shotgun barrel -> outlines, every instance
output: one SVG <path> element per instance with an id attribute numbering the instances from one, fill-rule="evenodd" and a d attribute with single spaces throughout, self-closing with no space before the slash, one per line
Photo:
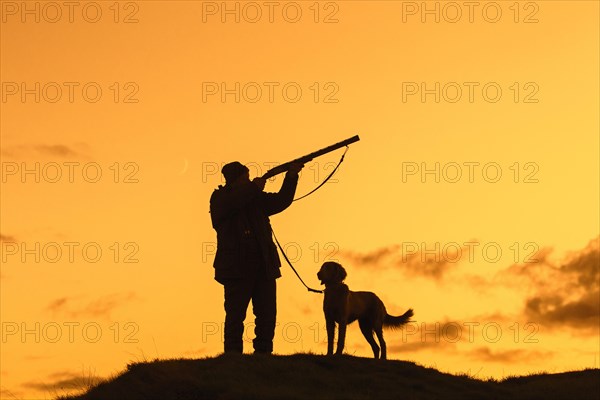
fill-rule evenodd
<path id="1" fill-rule="evenodd" d="M 299 163 L 304 164 L 314 159 L 315 158 L 356 142 L 360 140 L 359 135 L 354 136 L 337 143 L 316 151 L 307 155 L 298 158 L 280 165 L 274 167 L 267 171 L 262 177 L 263 179 L 267 179 L 272 177 L 278 174 L 285 172 L 289 169 L 290 165 L 294 163 Z"/>

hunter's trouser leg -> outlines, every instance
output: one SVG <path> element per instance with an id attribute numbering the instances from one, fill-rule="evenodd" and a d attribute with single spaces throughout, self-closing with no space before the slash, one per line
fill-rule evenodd
<path id="1" fill-rule="evenodd" d="M 253 311 L 256 318 L 256 324 L 255 331 L 256 337 L 253 342 L 255 352 L 264 353 L 271 353 L 273 350 L 273 341 L 276 322 L 276 279 L 258 278 L 255 284 L 252 297 Z"/>
<path id="2" fill-rule="evenodd" d="M 224 284 L 225 298 L 224 307 L 226 312 L 224 334 L 224 352 L 230 352 L 243 353 L 243 344 L 244 322 L 246 316 L 246 312 L 252 295 L 253 285 L 254 281 L 245 279 L 232 280 Z"/>

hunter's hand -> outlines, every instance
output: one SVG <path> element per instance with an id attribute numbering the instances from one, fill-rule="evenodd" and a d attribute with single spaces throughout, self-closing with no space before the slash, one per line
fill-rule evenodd
<path id="1" fill-rule="evenodd" d="M 297 174 L 303 169 L 304 165 L 305 164 L 299 163 L 292 163 L 289 168 L 288 171 L 292 173 Z"/>
<path id="2" fill-rule="evenodd" d="M 255 177 L 252 182 L 258 186 L 260 190 L 263 190 L 265 186 L 266 182 L 266 179 L 259 177 Z"/>

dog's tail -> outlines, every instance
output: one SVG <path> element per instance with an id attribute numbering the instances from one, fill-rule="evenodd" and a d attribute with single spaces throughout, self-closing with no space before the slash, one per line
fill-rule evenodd
<path id="1" fill-rule="evenodd" d="M 395 328 L 399 328 L 406 324 L 406 323 L 410 322 L 409 320 L 414 314 L 412 309 L 408 309 L 403 315 L 399 316 L 393 316 L 386 314 L 383 324 L 386 327 Z"/>

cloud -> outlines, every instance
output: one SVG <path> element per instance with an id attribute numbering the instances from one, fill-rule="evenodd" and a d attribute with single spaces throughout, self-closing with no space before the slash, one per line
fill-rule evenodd
<path id="1" fill-rule="evenodd" d="M 67 371 L 50 374 L 47 379 L 50 382 L 30 381 L 21 384 L 22 388 L 32 389 L 54 393 L 58 391 L 74 391 L 85 390 L 94 385 L 100 382 L 102 378 L 94 376 L 92 372 L 85 374 L 78 374 Z"/>
<path id="2" fill-rule="evenodd" d="M 587 247 L 580 252 L 573 255 L 570 258 L 561 268 L 564 273 L 571 274 L 576 274 L 580 286 L 590 289 L 598 289 L 600 286 L 600 238 L 590 241 Z"/>
<path id="3" fill-rule="evenodd" d="M 561 259 L 555 256 L 555 249 L 548 246 L 541 248 L 525 263 L 509 265 L 496 274 L 494 278 L 473 274 L 455 269 L 461 260 L 465 261 L 469 251 L 457 244 L 455 248 L 456 254 L 441 252 L 442 256 L 435 258 L 440 252 L 434 250 L 433 245 L 415 244 L 407 250 L 406 243 L 384 247 L 366 253 L 342 252 L 341 257 L 348 261 L 349 266 L 364 267 L 383 270 L 391 268 L 396 268 L 411 276 L 430 278 L 439 282 L 451 273 L 472 291 L 484 295 L 491 293 L 505 293 L 507 289 L 515 293 L 509 295 L 517 302 L 517 308 L 512 308 L 509 312 L 513 321 L 526 321 L 538 325 L 548 332 L 567 328 L 573 330 L 572 334 L 582 336 L 597 335 L 600 331 L 600 237 L 596 237 L 581 249 L 569 253 Z M 422 345 L 412 345 L 416 349 L 427 347 Z"/>
<path id="4" fill-rule="evenodd" d="M 401 270 L 410 276 L 420 276 L 440 280 L 447 273 L 453 269 L 458 265 L 462 258 L 469 254 L 470 250 L 468 246 L 462 246 L 457 243 L 448 244 L 443 247 L 437 242 L 429 247 L 423 243 L 406 242 L 401 245 L 393 245 L 377 249 L 371 252 L 365 253 L 359 253 L 348 251 L 344 251 L 340 252 L 340 256 L 350 262 L 353 266 L 386 269 L 394 267 Z"/>
<path id="5" fill-rule="evenodd" d="M 42 154 L 63 157 L 75 157 L 79 155 L 79 153 L 71 148 L 67 146 L 63 145 L 37 145 L 33 148 Z"/>
<path id="6" fill-rule="evenodd" d="M 554 353 L 541 351 L 520 349 L 499 350 L 493 351 L 488 347 L 480 347 L 476 349 L 468 352 L 468 356 L 473 359 L 478 361 L 502 363 L 514 363 L 512 362 L 520 363 L 524 360 L 531 361 L 535 361 L 547 359 L 552 357 Z"/>
<path id="7" fill-rule="evenodd" d="M 391 351 L 406 352 L 416 352 L 434 349 L 437 351 L 454 352 L 458 343 L 472 341 L 474 327 L 482 324 L 482 322 L 471 322 L 476 319 L 471 319 L 463 321 L 452 321 L 446 318 L 444 321 L 432 322 L 411 322 L 404 326 L 400 334 L 401 338 L 401 344 L 394 344 L 388 347 Z"/>
<path id="8" fill-rule="evenodd" d="M 397 352 L 400 353 L 405 352 L 411 353 L 423 351 L 428 351 L 432 350 L 439 351 L 450 352 L 448 351 L 454 352 L 456 349 L 456 344 L 443 341 L 436 342 L 434 341 L 419 341 L 407 343 L 388 345 L 388 351 L 395 353 Z"/>
<path id="9" fill-rule="evenodd" d="M 2 234 L 0 234 L 0 242 L 16 242 L 17 240 L 14 236 Z M 0 273 L 0 281 L 4 281 L 6 280 L 8 276 L 5 273 L 1 272 Z"/>
<path id="10" fill-rule="evenodd" d="M 388 350 L 393 353 L 413 353 L 424 352 L 432 354 L 451 354 L 461 356 L 465 355 L 470 358 L 479 361 L 505 363 L 503 362 L 520 362 L 524 359 L 531 360 L 546 359 L 553 356 L 554 352 L 548 352 L 524 349 L 493 350 L 484 345 L 470 351 L 471 347 L 481 341 L 486 341 L 483 330 L 489 324 L 495 324 L 499 326 L 506 326 L 512 320 L 507 316 L 499 314 L 477 316 L 459 321 L 446 320 L 438 322 L 430 322 L 412 323 L 404 327 L 400 338 L 388 345 Z"/>
<path id="11" fill-rule="evenodd" d="M 527 299 L 525 306 L 525 314 L 530 320 L 537 321 L 549 327 L 566 326 L 593 330 L 597 332 L 600 325 L 600 291 L 597 290 L 592 292 L 582 294 L 581 296 L 572 301 L 567 301 L 564 295 L 547 295 L 537 296 Z"/>
<path id="12" fill-rule="evenodd" d="M 397 245 L 393 245 L 391 246 L 382 248 L 366 253 L 344 252 L 341 253 L 342 256 L 348 259 L 358 266 L 369 266 L 374 264 L 378 264 L 386 258 L 386 257 L 395 255 L 398 251 L 400 247 Z"/>
<path id="13" fill-rule="evenodd" d="M 513 278 L 518 282 L 527 286 L 528 294 L 524 302 L 523 313 L 528 320 L 542 324 L 549 329 L 557 329 L 565 326 L 579 330 L 584 329 L 583 334 L 598 333 L 600 324 L 600 251 L 598 238 L 590 241 L 586 247 L 579 251 L 571 253 L 560 263 L 555 263 L 549 260 L 547 254 L 536 263 L 510 266 L 504 273 L 505 277 Z"/>
<path id="14" fill-rule="evenodd" d="M 105 317 L 110 318 L 110 313 L 119 306 L 137 298 L 134 292 L 115 294 L 108 295 L 87 303 L 83 307 L 76 297 L 63 297 L 53 300 L 46 308 L 46 310 L 56 314 L 63 314 L 73 318 L 86 317 Z"/>
<path id="15" fill-rule="evenodd" d="M 2 149 L 1 155 L 9 158 L 18 158 L 36 156 L 46 156 L 64 158 L 86 158 L 82 153 L 73 147 L 62 144 L 38 144 L 36 145 L 25 145 L 9 146 Z M 86 147 L 85 143 L 80 143 L 77 147 Z"/>
<path id="16" fill-rule="evenodd" d="M 51 311 L 56 312 L 61 311 L 61 310 L 66 304 L 69 299 L 68 297 L 64 297 L 55 300 L 51 302 L 47 309 Z"/>
<path id="17" fill-rule="evenodd" d="M 0 242 L 16 242 L 16 238 L 15 237 L 10 235 L 0 234 Z"/>

